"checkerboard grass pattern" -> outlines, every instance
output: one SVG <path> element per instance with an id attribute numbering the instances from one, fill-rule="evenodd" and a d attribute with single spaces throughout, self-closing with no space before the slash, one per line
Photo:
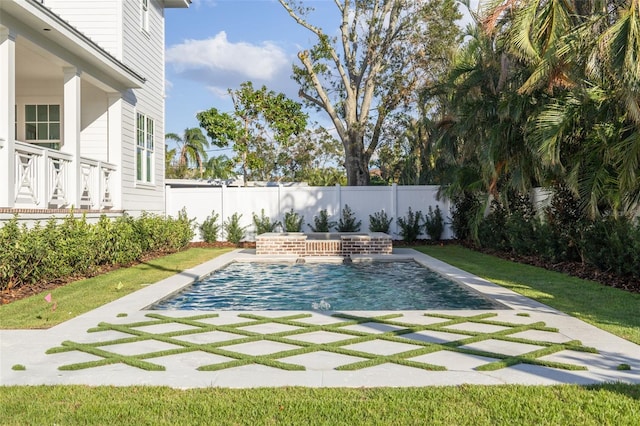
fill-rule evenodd
<path id="1" fill-rule="evenodd" d="M 401 313 L 367 317 L 363 317 L 339 313 L 332 315 L 336 322 L 320 325 L 302 321 L 313 316 L 309 313 L 271 317 L 248 313 L 239 314 L 237 323 L 218 325 L 203 321 L 219 317 L 216 313 L 179 317 L 156 313 L 148 313 L 149 320 L 125 324 L 102 323 L 88 332 L 101 332 L 110 330 L 131 335 L 130 337 L 87 343 L 64 341 L 60 346 L 47 350 L 48 354 L 75 351 L 80 351 L 101 358 L 91 361 L 60 366 L 59 370 L 77 370 L 119 363 L 150 371 L 164 371 L 166 367 L 152 362 L 154 358 L 199 351 L 225 357 L 231 360 L 197 367 L 201 371 L 213 371 L 253 364 L 258 364 L 285 370 L 305 370 L 304 366 L 279 360 L 288 357 L 322 351 L 362 358 L 358 361 L 338 366 L 335 370 L 358 370 L 386 363 L 391 363 L 428 370 L 446 370 L 445 367 L 412 360 L 417 357 L 439 351 L 449 351 L 496 359 L 474 368 L 479 371 L 490 371 L 520 364 L 530 364 L 568 370 L 586 370 L 583 366 L 547 361 L 538 358 L 565 350 L 596 353 L 595 348 L 585 347 L 577 340 L 560 343 L 519 338 L 513 335 L 530 330 L 558 333 L 557 329 L 548 327 L 542 322 L 520 324 L 491 320 L 498 314 L 492 313 L 482 313 L 466 316 L 425 313 L 425 316 L 441 320 L 427 325 L 403 322 Z M 535 350 L 517 355 L 512 355 L 470 348 L 464 346 L 488 340 L 497 340 L 538 346 Z M 176 347 L 171 349 L 132 355 L 123 355 L 108 350 L 110 346 L 145 341 L 162 342 Z M 392 354 L 383 355 L 347 348 L 352 345 L 371 341 L 383 341 L 410 344 L 416 348 Z M 269 341 L 295 346 L 278 352 L 261 355 L 249 355 L 231 350 L 230 346 L 261 341 Z M 234 336 L 227 340 L 207 343 L 196 343 L 185 341 L 179 337 L 215 331 L 229 333 Z M 345 339 L 327 343 L 316 343 L 296 339 L 305 334 L 320 331 L 344 334 Z M 432 331 L 451 334 L 452 340 L 439 343 L 410 339 L 402 336 L 423 331 Z M 372 333 L 345 328 L 365 323 L 386 325 L 389 331 Z M 152 333 L 139 328 L 162 324 L 178 324 L 185 329 L 160 333 Z M 284 331 L 261 333 L 242 328 L 264 324 L 283 325 Z M 496 331 L 484 332 L 465 330 L 464 324 L 483 324 Z"/>

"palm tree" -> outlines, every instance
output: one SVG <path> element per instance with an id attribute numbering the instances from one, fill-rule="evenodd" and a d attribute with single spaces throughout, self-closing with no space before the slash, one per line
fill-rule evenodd
<path id="1" fill-rule="evenodd" d="M 206 148 L 209 148 L 209 143 L 201 128 L 186 128 L 181 139 L 176 133 L 169 133 L 165 135 L 165 139 L 169 139 L 175 141 L 177 144 L 179 149 L 178 160 L 178 167 L 188 167 L 193 164 L 195 164 L 200 174 L 200 178 L 202 178 L 204 173 L 204 167 L 203 165 L 207 158 Z"/>
<path id="2" fill-rule="evenodd" d="M 524 128 L 524 137 L 530 149 L 557 181 L 565 184 L 579 196 L 586 212 L 593 217 L 605 212 L 628 213 L 640 202 L 640 62 L 640 0 L 502 0 L 491 3 L 484 21 L 491 33 L 495 35 L 511 58 L 526 67 L 527 79 L 516 89 L 521 93 L 537 98 L 537 104 Z"/>
<path id="3" fill-rule="evenodd" d="M 205 177 L 212 178 L 224 179 L 228 179 L 235 175 L 233 170 L 234 166 L 233 161 L 223 154 L 219 156 L 214 156 L 208 159 L 205 164 Z"/>

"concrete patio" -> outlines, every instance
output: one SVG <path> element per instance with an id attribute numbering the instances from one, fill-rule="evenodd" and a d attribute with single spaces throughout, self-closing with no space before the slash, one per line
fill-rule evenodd
<path id="1" fill-rule="evenodd" d="M 78 384 L 95 385 L 162 385 L 180 388 L 293 386 L 328 387 L 421 386 L 472 384 L 582 384 L 612 382 L 640 383 L 640 347 L 555 310 L 410 249 L 396 249 L 392 256 L 411 258 L 503 304 L 505 309 L 485 311 L 471 310 L 439 311 L 361 311 L 341 312 L 317 311 L 145 311 L 150 304 L 231 261 L 249 261 L 257 259 L 251 250 L 238 250 L 150 286 L 47 330 L 0 330 L 0 385 Z M 20 364 L 25 370 L 13 369 Z"/>

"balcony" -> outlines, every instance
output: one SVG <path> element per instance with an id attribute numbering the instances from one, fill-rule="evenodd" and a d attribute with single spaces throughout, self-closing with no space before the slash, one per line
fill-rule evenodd
<path id="1" fill-rule="evenodd" d="M 114 203 L 110 187 L 111 181 L 118 167 L 106 162 L 84 158 L 80 158 L 78 175 L 79 186 L 76 190 L 77 182 L 72 182 L 70 178 L 70 172 L 75 165 L 73 156 L 59 151 L 40 147 L 36 145 L 16 141 L 14 145 L 15 177 L 13 184 L 15 185 L 15 209 L 67 209 L 73 207 L 78 209 L 99 211 L 113 209 Z M 74 202 L 73 197 L 77 190 L 79 194 L 79 202 Z"/>

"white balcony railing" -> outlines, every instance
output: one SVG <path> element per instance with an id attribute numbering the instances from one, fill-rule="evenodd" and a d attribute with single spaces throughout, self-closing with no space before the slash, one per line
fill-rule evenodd
<path id="1" fill-rule="evenodd" d="M 15 207 L 22 208 L 39 208 L 43 209 L 62 208 L 69 208 L 76 204 L 70 197 L 74 192 L 71 185 L 76 185 L 71 180 L 69 176 L 75 160 L 72 155 L 55 150 L 39 147 L 35 145 L 16 141 L 14 146 L 15 168 Z M 80 158 L 80 190 L 78 208 L 95 210 L 108 209 L 114 206 L 110 188 L 110 179 L 116 171 L 116 165 L 91 159 Z"/>

